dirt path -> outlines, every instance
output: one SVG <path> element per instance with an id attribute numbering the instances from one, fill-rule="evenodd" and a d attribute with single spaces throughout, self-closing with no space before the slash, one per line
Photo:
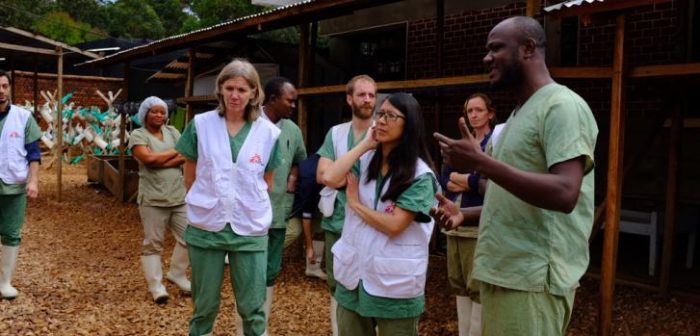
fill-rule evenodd
<path id="1" fill-rule="evenodd" d="M 56 203 L 55 172 L 42 170 L 40 199 L 29 204 L 14 284 L 21 293 L 14 301 L 0 301 L 0 335 L 186 335 L 191 311 L 191 298 L 180 294 L 172 284 L 165 283 L 171 297 L 168 304 L 159 307 L 151 302 L 141 270 L 139 258 L 142 233 L 136 205 L 117 202 L 104 189 L 86 184 L 85 165 L 64 167 L 64 203 Z M 324 282 L 303 276 L 303 260 L 298 246 L 292 245 L 285 255 L 284 268 L 277 284 L 270 325 L 270 335 L 329 335 L 328 312 L 328 295 Z M 700 331 L 700 307 L 660 297 L 634 289 L 618 287 L 615 324 L 616 335 L 698 335 Z M 448 291 L 444 257 L 436 256 L 431 258 L 427 292 L 427 310 L 420 323 L 421 335 L 457 335 L 454 300 Z M 597 283 L 587 279 L 578 293 L 569 335 L 591 335 L 595 333 L 595 318 L 597 303 Z M 234 306 L 229 283 L 225 282 L 220 313 L 215 328 L 215 335 L 234 335 L 236 327 L 233 322 Z M 164 260 L 170 258 L 167 250 Z"/>

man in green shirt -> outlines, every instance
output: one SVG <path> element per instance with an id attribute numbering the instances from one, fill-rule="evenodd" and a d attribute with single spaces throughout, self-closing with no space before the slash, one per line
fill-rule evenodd
<path id="1" fill-rule="evenodd" d="M 281 164 L 274 171 L 274 188 L 269 192 L 273 215 L 272 224 L 268 232 L 267 271 L 267 284 L 266 299 L 264 307 L 266 317 L 269 324 L 271 306 L 273 297 L 274 283 L 280 271 L 286 230 L 286 219 L 291 211 L 298 174 L 298 163 L 306 158 L 306 151 L 301 131 L 297 125 L 289 119 L 296 107 L 297 95 L 296 88 L 287 78 L 277 77 L 270 80 L 265 87 L 265 98 L 262 109 L 261 118 L 267 119 L 278 127 L 281 131 L 278 141 L 278 153 Z"/>
<path id="2" fill-rule="evenodd" d="M 318 151 L 320 157 L 317 172 L 317 181 L 325 186 L 329 184 L 321 178 L 326 169 L 337 159 L 351 149 L 363 139 L 372 122 L 372 116 L 376 102 L 376 85 L 373 79 L 366 75 L 359 75 L 352 78 L 346 85 L 346 101 L 352 111 L 352 118 L 350 122 L 334 126 L 326 135 L 324 142 Z M 340 237 L 344 221 L 346 197 L 344 190 L 338 190 L 334 202 L 332 214 L 323 218 L 321 226 L 325 233 L 325 252 L 327 281 L 331 296 L 331 307 L 330 312 L 333 335 L 337 335 L 336 311 L 337 303 L 333 296 L 336 284 L 333 274 L 333 257 L 330 250 Z"/>
<path id="3" fill-rule="evenodd" d="M 590 108 L 582 98 L 566 87 L 553 82 L 545 63 L 545 33 L 538 21 L 528 17 L 512 17 L 494 26 L 488 37 L 487 46 L 488 52 L 484 59 L 492 86 L 509 89 L 518 102 L 502 132 L 496 146 L 489 145 L 485 154 L 467 130 L 464 120 L 459 120 L 463 138 L 454 140 L 436 133 L 445 162 L 461 171 L 476 170 L 489 177 L 483 208 L 465 208 L 460 212 L 457 206 L 440 196 L 440 207 L 433 215 L 446 228 L 479 220 L 479 234 L 474 263 L 474 278 L 483 282 L 481 290 L 483 335 L 565 335 L 573 307 L 575 291 L 589 261 L 588 240 L 592 227 L 594 208 L 594 151 L 598 129 Z"/>
<path id="4" fill-rule="evenodd" d="M 27 198 L 36 199 L 38 195 L 38 175 L 40 159 L 40 150 L 38 142 L 41 136 L 41 130 L 30 112 L 10 103 L 10 97 L 11 89 L 10 76 L 7 72 L 0 71 L 0 153 L 4 156 L 0 160 L 0 239 L 2 246 L 0 253 L 0 297 L 4 299 L 13 299 L 18 295 L 18 291 L 11 284 L 11 279 L 15 269 L 21 237 L 21 231 L 24 221 Z"/>

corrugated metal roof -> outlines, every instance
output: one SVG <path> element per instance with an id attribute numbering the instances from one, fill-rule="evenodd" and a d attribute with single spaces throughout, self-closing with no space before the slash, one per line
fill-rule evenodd
<path id="1" fill-rule="evenodd" d="M 400 1 L 401 0 L 305 0 L 286 6 L 238 18 L 233 20 L 190 32 L 172 36 L 158 40 L 142 45 L 115 53 L 100 59 L 87 61 L 81 64 L 104 64 L 122 62 L 134 59 L 153 55 L 168 51 L 199 45 L 215 39 L 222 35 L 237 33 L 264 31 L 268 29 L 277 29 L 299 24 L 299 22 L 309 22 L 343 15 L 357 9 L 372 7 Z"/>
<path id="2" fill-rule="evenodd" d="M 579 6 L 581 6 L 597 2 L 604 2 L 604 0 L 569 0 L 571 1 L 566 1 L 561 3 L 545 7 L 543 10 L 546 12 L 551 12 L 560 10 L 565 7 L 565 8 L 569 8 Z"/>
<path id="3" fill-rule="evenodd" d="M 115 53 L 101 59 L 95 60 L 96 61 L 104 60 L 116 57 L 129 52 L 132 52 L 139 49 L 144 49 L 164 43 L 168 41 L 175 40 L 188 37 L 202 32 L 214 30 L 221 27 L 230 25 L 247 20 L 277 12 L 284 11 L 296 7 L 315 2 L 316 0 L 305 0 L 289 5 L 254 14 L 237 18 L 233 20 L 225 22 L 219 24 L 185 33 L 171 36 L 129 49 Z M 85 64 L 93 63 L 93 61 L 89 61 L 84 63 Z"/>

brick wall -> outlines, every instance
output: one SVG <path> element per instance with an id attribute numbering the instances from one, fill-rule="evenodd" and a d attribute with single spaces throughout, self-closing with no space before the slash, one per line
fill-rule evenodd
<path id="1" fill-rule="evenodd" d="M 106 104 L 95 91 L 99 89 L 106 97 L 111 90 L 114 94 L 123 86 L 122 81 L 112 80 L 107 80 L 95 77 L 79 77 L 69 76 L 63 78 L 63 88 L 64 96 L 72 92 L 73 95 L 69 102 L 74 102 L 76 106 L 97 106 L 101 109 L 106 109 Z M 19 105 L 24 105 L 25 100 L 34 101 L 34 83 L 32 74 L 14 73 L 13 102 Z M 38 88 L 39 92 L 48 90 L 53 93 L 57 88 L 57 81 L 56 77 L 52 75 L 40 74 L 38 78 Z M 40 104 L 45 104 L 45 99 L 39 94 L 38 96 Z M 124 95 L 121 93 L 117 100 L 118 103 L 124 100 Z"/>
<path id="2" fill-rule="evenodd" d="M 485 44 L 489 30 L 503 19 L 515 15 L 525 15 L 525 1 L 477 11 L 468 11 L 446 15 L 444 23 L 443 72 L 437 73 L 436 46 L 436 19 L 426 19 L 409 22 L 407 27 L 407 79 L 418 79 L 476 74 L 481 74 L 485 72 L 482 60 L 485 54 Z M 684 49 L 682 0 L 674 0 L 669 3 L 641 7 L 627 11 L 626 19 L 626 65 L 628 69 L 634 66 L 685 63 Z M 656 144 L 663 144 L 666 133 L 658 133 L 658 126 L 669 115 L 674 97 L 672 89 L 677 79 L 639 78 L 626 80 L 624 94 L 624 107 L 626 115 L 625 153 L 627 159 L 643 150 L 653 136 L 657 136 Z M 472 93 L 485 92 L 493 99 L 500 122 L 505 120 L 516 103 L 503 91 L 492 91 L 486 84 L 418 90 L 413 92 L 423 107 L 428 133 L 437 130 L 456 137 L 458 133 L 455 121 L 461 114 L 463 102 Z M 611 81 L 607 79 L 558 79 L 560 83 L 569 86 L 588 102 L 596 118 L 599 128 L 598 146 L 595 154 L 598 168 L 601 173 L 597 174 L 600 190 L 604 190 L 609 130 Z M 585 26 L 579 25 L 578 48 L 578 66 L 611 66 L 616 26 L 615 14 L 594 15 L 592 24 Z M 655 180 L 665 177 L 665 159 L 661 153 L 655 160 L 663 164 L 654 165 L 654 174 L 649 174 L 644 167 L 631 171 L 625 184 L 626 192 L 637 192 L 628 185 L 638 185 L 657 195 L 663 195 L 663 191 L 656 188 L 665 184 Z M 656 152 L 665 153 L 663 146 Z M 440 114 L 438 123 L 436 121 L 438 109 Z"/>

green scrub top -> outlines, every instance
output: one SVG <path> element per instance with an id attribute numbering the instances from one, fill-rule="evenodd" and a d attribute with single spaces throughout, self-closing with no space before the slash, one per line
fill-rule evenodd
<path id="1" fill-rule="evenodd" d="M 288 176 L 292 166 L 296 165 L 306 158 L 306 150 L 301 131 L 295 123 L 287 119 L 281 119 L 277 124 L 281 131 L 278 141 L 278 155 L 281 161 L 279 166 L 274 171 L 274 187 L 270 195 L 273 212 L 272 228 L 282 229 L 286 227 L 286 219 L 291 210 L 295 194 L 287 192 L 287 184 Z"/>
<path id="2" fill-rule="evenodd" d="M 137 203 L 141 205 L 161 207 L 170 207 L 184 204 L 185 193 L 186 193 L 181 167 L 161 168 L 152 168 L 148 167 L 139 161 L 139 183 Z M 180 133 L 172 126 L 166 125 L 161 128 L 163 136 L 163 140 L 158 139 L 145 128 L 138 128 L 131 133 L 129 141 L 129 147 L 133 152 L 133 147 L 139 145 L 145 146 L 155 153 L 162 152 L 174 149 L 177 142 L 180 137 Z"/>
<path id="3" fill-rule="evenodd" d="M 553 83 L 539 89 L 516 111 L 512 113 L 499 137 L 496 146 L 489 145 L 486 150 L 496 159 L 523 171 L 544 174 L 555 164 L 581 157 L 585 158 L 584 175 L 576 207 L 570 214 L 538 208 L 521 200 L 497 184 L 489 181 L 480 221 L 473 277 L 487 283 L 516 290 L 542 292 L 547 286 L 551 294 L 565 295 L 578 286 L 578 281 L 587 268 L 589 261 L 589 251 L 588 238 L 592 229 L 594 210 L 594 152 L 598 130 L 591 110 L 583 99 L 565 86 Z"/>
<path id="4" fill-rule="evenodd" d="M 328 231 L 341 234 L 345 216 L 345 212 L 346 196 L 344 188 L 342 190 L 338 190 L 333 213 L 330 217 L 323 217 L 321 224 L 322 229 Z M 334 161 L 337 159 L 335 155 L 334 145 L 332 135 L 332 129 L 327 132 L 324 142 L 317 152 L 322 157 Z M 355 141 L 352 126 L 350 126 L 347 139 L 347 145 L 348 151 L 350 150 L 366 136 L 366 130 L 357 141 Z"/>

